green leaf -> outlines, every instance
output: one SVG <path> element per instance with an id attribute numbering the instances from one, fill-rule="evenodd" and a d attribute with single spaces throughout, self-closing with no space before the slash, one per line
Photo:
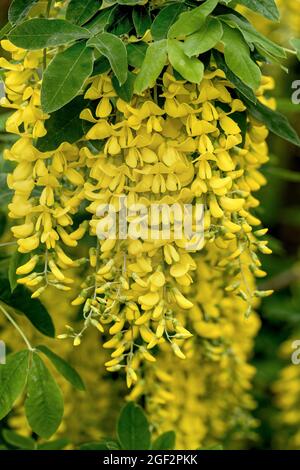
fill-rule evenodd
<path id="1" fill-rule="evenodd" d="M 197 32 L 188 37 L 184 43 L 184 52 L 188 57 L 197 56 L 212 49 L 221 39 L 223 34 L 223 30 L 221 22 L 217 18 L 209 17 L 204 24 L 201 29 Z"/>
<path id="2" fill-rule="evenodd" d="M 176 3 L 169 5 L 161 10 L 155 18 L 152 24 L 151 28 L 151 32 L 153 40 L 157 41 L 166 38 L 169 30 L 172 25 L 177 19 L 178 17 L 186 8 L 185 4 L 182 2 Z"/>
<path id="3" fill-rule="evenodd" d="M 9 22 L 1 28 L 0 33 L 0 40 L 2 40 L 9 32 L 12 28 L 11 24 Z"/>
<path id="4" fill-rule="evenodd" d="M 157 437 L 153 443 L 152 448 L 152 450 L 173 450 L 175 446 L 176 436 L 175 432 L 173 431 L 169 431 L 164 433 Z"/>
<path id="5" fill-rule="evenodd" d="M 223 15 L 222 17 L 218 17 L 223 19 L 234 27 L 237 27 L 243 35 L 245 39 L 246 43 L 256 45 L 254 46 L 259 47 L 265 51 L 270 55 L 276 57 L 282 58 L 286 58 L 286 53 L 283 48 L 260 33 L 253 27 L 253 25 L 244 18 L 236 15 L 237 14 L 231 14 L 227 15 Z"/>
<path id="6" fill-rule="evenodd" d="M 100 8 L 100 4 L 99 0 L 70 0 L 67 8 L 66 15 L 66 19 L 75 24 L 82 25 L 92 18 Z"/>
<path id="7" fill-rule="evenodd" d="M 114 35 L 119 37 L 122 36 L 127 35 L 129 36 L 131 31 L 133 30 L 133 25 L 131 11 L 132 10 L 125 6 L 118 5 L 116 8 L 113 21 L 109 28 L 109 32 Z"/>
<path id="8" fill-rule="evenodd" d="M 65 448 L 69 443 L 68 439 L 64 438 L 59 438 L 61 439 L 57 439 L 43 443 L 39 444 L 38 443 L 37 450 L 61 450 Z"/>
<path id="9" fill-rule="evenodd" d="M 124 84 L 127 78 L 128 68 L 127 57 L 127 53 L 126 48 L 122 40 L 112 34 L 105 32 L 103 32 L 92 38 L 88 41 L 87 45 L 90 47 L 94 47 L 109 60 L 112 69 L 118 80 L 120 85 Z"/>
<path id="10" fill-rule="evenodd" d="M 175 38 L 179 36 L 187 36 L 197 31 L 201 28 L 205 21 L 208 15 L 213 12 L 218 3 L 218 0 L 208 0 L 202 4 L 198 7 L 191 10 L 187 12 L 181 13 L 178 20 L 173 24 L 169 30 L 168 35 L 169 38 Z"/>
<path id="11" fill-rule="evenodd" d="M 32 360 L 32 364 L 28 376 L 27 396 L 25 402 L 25 410 L 28 422 L 34 432 L 38 435 L 47 439 L 53 435 L 60 425 L 63 415 L 64 408 L 61 390 L 39 356 L 34 352 Z"/>
<path id="12" fill-rule="evenodd" d="M 127 49 L 128 63 L 133 67 L 137 68 L 141 68 L 145 58 L 146 52 L 148 47 L 146 43 L 142 42 L 138 43 L 131 43 L 127 45 Z"/>
<path id="13" fill-rule="evenodd" d="M 14 292 L 11 292 L 9 283 L 6 279 L 1 279 L 0 286 L 0 299 L 8 305 L 16 310 L 16 313 L 24 314 L 35 327 L 39 331 L 43 334 L 49 337 L 55 337 L 55 329 L 51 317 L 44 306 L 39 299 L 31 299 L 31 292 L 22 285 L 18 285 Z"/>
<path id="14" fill-rule="evenodd" d="M 5 365 L 0 365 L 0 419 L 3 419 L 11 410 L 15 402 L 24 390 L 28 373 L 28 369 L 30 353 L 27 349 L 19 352 L 12 354 L 7 357 L 7 361 Z"/>
<path id="15" fill-rule="evenodd" d="M 149 28 L 150 30 L 151 24 L 151 18 L 147 8 L 143 6 L 135 6 L 132 12 L 132 17 L 135 28 L 137 35 L 137 36 L 142 37 Z"/>
<path id="16" fill-rule="evenodd" d="M 215 50 L 213 54 L 216 61 L 217 67 L 224 71 L 227 78 L 237 89 L 241 94 L 255 104 L 257 101 L 256 95 L 254 94 L 253 90 L 246 85 L 232 72 L 226 64 L 224 58 L 222 54 Z"/>
<path id="17" fill-rule="evenodd" d="M 300 39 L 294 38 L 293 37 L 290 41 L 291 45 L 293 46 L 297 53 L 297 57 L 300 62 Z"/>
<path id="18" fill-rule="evenodd" d="M 27 14 L 30 10 L 39 0 L 13 0 L 10 5 L 8 12 L 8 17 L 9 21 L 11 24 L 15 24 L 19 22 L 24 18 L 25 18 Z"/>
<path id="19" fill-rule="evenodd" d="M 298 183 L 300 182 L 300 173 L 295 171 L 288 170 L 283 168 L 273 167 L 268 167 L 264 170 L 271 175 L 279 178 L 289 182 Z"/>
<path id="20" fill-rule="evenodd" d="M 168 39 L 168 56 L 171 64 L 176 71 L 179 72 L 182 77 L 192 83 L 200 83 L 203 77 L 204 70 L 204 66 L 202 62 L 196 58 L 191 58 L 186 55 L 184 51 L 184 44 L 181 42 L 174 39 Z"/>
<path id="21" fill-rule="evenodd" d="M 77 371 L 63 359 L 50 350 L 47 346 L 41 345 L 36 348 L 44 354 L 45 354 L 55 367 L 60 374 L 77 389 L 82 391 L 86 389 L 83 381 Z"/>
<path id="22" fill-rule="evenodd" d="M 18 285 L 17 282 L 18 277 L 16 273 L 17 268 L 22 265 L 26 263 L 29 259 L 30 258 L 29 254 L 23 254 L 16 250 L 14 254 L 11 256 L 9 265 L 8 274 L 9 283 L 10 283 L 11 292 L 15 292 L 14 291 Z"/>
<path id="23" fill-rule="evenodd" d="M 111 67 L 109 62 L 107 58 L 103 56 L 100 56 L 100 58 L 96 60 L 95 59 L 93 70 L 91 77 L 105 73 L 111 70 Z"/>
<path id="24" fill-rule="evenodd" d="M 117 430 L 118 438 L 123 449 L 130 450 L 149 450 L 151 443 L 151 435 L 149 429 L 149 424 L 145 415 L 141 407 L 133 402 L 129 402 L 122 410 L 118 421 Z"/>
<path id="25" fill-rule="evenodd" d="M 119 97 L 123 100 L 127 102 L 130 102 L 132 98 L 134 91 L 134 85 L 136 78 L 136 74 L 132 73 L 133 72 L 128 72 L 128 76 L 126 81 L 121 87 L 118 82 L 118 81 L 115 76 L 112 79 L 112 83 L 115 90 Z"/>
<path id="26" fill-rule="evenodd" d="M 224 25 L 224 32 L 222 40 L 224 44 L 224 55 L 226 64 L 237 77 L 248 86 L 255 91 L 260 86 L 261 80 L 261 71 L 259 67 L 251 58 L 249 48 L 241 33 L 235 29 L 233 29 L 226 25 Z"/>
<path id="27" fill-rule="evenodd" d="M 29 437 L 25 437 L 16 433 L 13 431 L 8 429 L 4 429 L 2 433 L 5 442 L 14 447 L 25 450 L 34 450 L 36 445 L 34 440 L 33 439 Z"/>
<path id="28" fill-rule="evenodd" d="M 269 19 L 275 21 L 279 21 L 280 17 L 280 14 L 276 4 L 274 0 L 238 0 L 238 3 L 245 5 L 247 7 L 255 12 L 256 12 Z"/>
<path id="29" fill-rule="evenodd" d="M 91 35 L 95 35 L 105 30 L 112 23 L 114 19 L 117 6 L 113 6 L 113 7 L 102 10 L 87 24 L 86 23 L 85 28 L 89 30 L 91 34 Z"/>
<path id="30" fill-rule="evenodd" d="M 8 34 L 8 38 L 12 43 L 18 47 L 30 50 L 36 50 L 56 46 L 63 45 L 76 40 L 90 37 L 90 33 L 85 29 L 68 22 L 62 19 L 50 19 L 34 18 L 24 22 L 17 26 Z"/>
<path id="31" fill-rule="evenodd" d="M 264 123 L 268 128 L 272 132 L 287 141 L 297 146 L 300 146 L 300 139 L 297 133 L 292 127 L 286 117 L 276 111 L 274 111 L 268 107 L 257 101 L 256 105 L 246 99 L 244 99 L 245 104 L 249 112 L 253 117 L 259 121 Z"/>
<path id="32" fill-rule="evenodd" d="M 49 113 L 53 112 L 61 108 L 68 103 L 78 94 L 87 78 L 91 75 L 93 68 L 93 54 L 92 50 L 86 47 L 85 43 L 80 42 L 60 53 L 55 56 L 48 66 L 44 74 L 42 86 L 41 97 L 42 107 L 45 113 Z"/>
<path id="33" fill-rule="evenodd" d="M 45 121 L 45 128 L 48 132 L 45 136 L 38 139 L 35 146 L 39 151 L 44 152 L 55 150 L 64 142 L 74 143 L 81 139 L 83 135 L 82 122 L 79 116 L 83 108 L 87 106 L 88 101 L 84 99 L 83 94 L 75 98 L 69 103 L 50 115 L 50 118 Z"/>
<path id="34" fill-rule="evenodd" d="M 136 80 L 134 89 L 137 94 L 141 94 L 145 90 L 154 86 L 157 78 L 159 76 L 165 65 L 167 60 L 167 40 L 162 40 L 151 43 L 147 49 L 145 57 L 139 73 Z"/>

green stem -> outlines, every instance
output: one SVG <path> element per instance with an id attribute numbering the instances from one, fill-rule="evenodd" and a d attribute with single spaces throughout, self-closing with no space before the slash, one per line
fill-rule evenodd
<path id="1" fill-rule="evenodd" d="M 297 51 L 287 48 L 283 48 L 285 52 L 292 54 L 296 56 L 297 56 Z"/>
<path id="2" fill-rule="evenodd" d="M 31 345 L 28 339 L 23 331 L 19 326 L 14 320 L 9 313 L 5 310 L 1 304 L 0 305 L 0 309 L 2 312 L 14 327 L 18 332 L 24 341 L 29 351 L 33 352 L 34 350 L 34 349 Z"/>

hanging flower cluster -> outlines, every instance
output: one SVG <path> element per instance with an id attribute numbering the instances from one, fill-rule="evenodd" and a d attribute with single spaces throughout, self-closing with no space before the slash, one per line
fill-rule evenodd
<path id="1" fill-rule="evenodd" d="M 181 341 L 210 329 L 209 315 L 191 328 L 186 328 L 188 313 L 193 307 L 193 285 L 197 263 L 197 253 L 203 249 L 207 265 L 222 274 L 222 290 L 241 297 L 246 303 L 245 313 L 249 316 L 255 296 L 269 295 L 251 289 L 245 280 L 250 271 L 257 277 L 265 276 L 256 252 L 270 253 L 267 243 L 259 239 L 266 231 L 255 229 L 261 224 L 251 211 L 259 205 L 253 195 L 266 181 L 258 170 L 267 161 L 266 128 L 248 116 L 243 102 L 234 96 L 234 87 L 226 78 L 224 72 L 211 65 L 199 86 L 174 77 L 171 67 L 166 70 L 160 83 L 142 96 L 134 96 L 130 104 L 117 97 L 108 74 L 93 77 L 84 97 L 95 105 L 84 110 L 80 116 L 88 125 L 85 138 L 80 146 L 65 143 L 53 152 L 41 152 L 34 146 L 35 138 L 45 136 L 44 122 L 48 117 L 40 109 L 40 79 L 36 70 L 42 58 L 42 53 L 20 50 L 7 41 L 2 41 L 3 48 L 12 53 L 13 63 L 2 60 L 1 65 L 7 68 L 6 77 L 7 98 L 1 104 L 17 109 L 8 120 L 7 129 L 19 135 L 19 140 L 5 154 L 5 158 L 18 163 L 8 178 L 8 186 L 16 192 L 9 207 L 9 217 L 22 222 L 11 229 L 17 239 L 20 253 L 30 254 L 30 259 L 18 268 L 19 282 L 33 289 L 33 297 L 39 296 L 49 284 L 68 291 L 73 280 L 64 271 L 86 261 L 73 259 L 63 250 L 75 248 L 87 229 L 87 220 L 74 230 L 73 219 L 83 201 L 88 200 L 87 212 L 92 214 L 89 233 L 95 238 L 94 248 L 90 249 L 90 275 L 85 278 L 81 293 L 71 304 L 83 306 L 84 328 L 79 332 L 70 331 L 60 337 L 73 336 L 75 345 L 80 345 L 82 335 L 90 324 L 109 336 L 103 348 L 112 349 L 111 358 L 105 365 L 112 372 L 125 368 L 128 386 L 138 382 L 141 364 L 145 361 L 156 362 L 154 348 L 168 342 L 175 354 L 184 360 Z M 146 234 L 138 239 L 128 236 L 123 240 L 118 232 L 115 237 L 98 240 L 97 229 L 101 220 L 97 214 L 99 204 L 110 204 L 119 213 L 121 197 L 125 195 L 128 209 L 134 204 L 152 208 L 153 204 L 169 204 L 184 209 L 184 204 L 201 204 L 204 208 L 203 232 L 198 233 L 190 240 L 176 237 L 177 213 L 172 214 L 169 238 L 162 237 L 164 219 L 158 219 L 155 235 L 147 225 Z M 273 86 L 268 78 L 263 78 L 258 97 Z M 214 316 L 216 308 L 208 303 L 205 308 Z M 195 287 L 201 293 L 203 288 L 201 277 Z M 137 215 L 130 218 L 138 226 L 141 222 Z M 188 242 L 194 244 L 190 252 L 186 248 Z M 208 255 L 206 246 L 215 247 Z M 242 120 L 248 131 L 238 122 Z M 43 270 L 35 269 L 43 263 Z M 196 223 L 194 210 L 192 222 Z"/>
<path id="2" fill-rule="evenodd" d="M 190 329 L 185 328 L 187 313 L 194 305 L 189 293 L 197 266 L 196 253 L 208 244 L 216 248 L 206 259 L 207 264 L 222 274 L 222 290 L 232 292 L 246 301 L 245 314 L 250 314 L 254 297 L 270 295 L 252 290 L 244 279 L 251 273 L 259 278 L 265 276 L 256 252 L 270 253 L 267 243 L 259 239 L 267 232 L 255 229 L 261 223 L 250 211 L 259 205 L 253 195 L 266 181 L 257 169 L 268 160 L 265 140 L 268 134 L 266 128 L 245 115 L 249 129 L 245 135 L 233 117 L 245 113 L 246 108 L 240 100 L 233 97 L 233 86 L 227 81 L 223 72 L 217 69 L 208 70 L 199 86 L 176 79 L 170 69 L 163 75 L 160 89 L 134 98 L 129 104 L 116 97 L 109 76 L 95 77 L 84 97 L 97 101 L 94 116 L 89 108 L 82 112 L 81 117 L 92 124 L 85 138 L 90 142 L 103 141 L 103 150 L 94 152 L 84 145 L 80 152 L 90 169 L 90 179 L 85 183 L 86 198 L 92 202 L 86 209 L 92 213 L 91 234 L 96 236 L 99 204 L 110 204 L 119 212 L 121 195 L 126 194 L 128 203 L 148 206 L 164 202 L 169 204 L 200 203 L 204 206 L 204 241 L 200 237 L 190 254 L 186 249 L 187 239 L 176 240 L 174 227 L 171 237 L 165 240 L 152 238 L 119 240 L 118 238 L 100 240 L 90 251 L 90 263 L 96 274 L 84 282 L 82 293 L 73 301 L 74 305 L 83 303 L 86 320 L 84 328 L 74 339 L 78 343 L 88 323 L 94 323 L 102 332 L 108 323 L 110 339 L 104 344 L 105 348 L 113 349 L 111 360 L 106 363 L 108 370 L 115 371 L 126 368 L 128 386 L 137 382 L 141 361 L 156 361 L 150 350 L 163 343 L 168 342 L 179 358 L 185 358 L 179 343 L 191 336 Z M 273 85 L 268 78 L 264 78 L 258 96 Z M 203 318 L 202 325 L 192 331 L 201 334 L 201 328 L 210 328 Z M 203 288 L 201 276 L 195 287 L 201 292 Z"/>
<path id="3" fill-rule="evenodd" d="M 66 143 L 54 152 L 40 153 L 34 145 L 36 139 L 46 134 L 44 123 L 48 116 L 43 113 L 40 104 L 40 89 L 41 81 L 38 71 L 43 59 L 42 51 L 28 51 L 17 48 L 7 40 L 3 40 L 1 44 L 3 49 L 12 54 L 12 61 L 8 62 L 5 58 L 0 58 L 0 66 L 5 69 L 5 80 L 6 98 L 2 99 L 1 106 L 15 110 L 8 119 L 6 125 L 7 131 L 20 136 L 15 144 L 4 152 L 4 158 L 17 164 L 7 180 L 8 187 L 15 193 L 9 207 L 9 217 L 16 223 L 11 229 L 18 245 L 18 251 L 26 256 L 26 262 L 18 267 L 17 273 L 20 277 L 18 282 L 34 289 L 32 297 L 38 297 L 48 285 L 54 285 L 57 289 L 68 291 L 73 280 L 65 276 L 63 271 L 77 265 L 64 251 L 65 247 L 75 248 L 87 229 L 87 222 L 73 230 L 73 219 L 84 197 L 84 176 L 85 164 L 80 158 L 77 146 Z"/>

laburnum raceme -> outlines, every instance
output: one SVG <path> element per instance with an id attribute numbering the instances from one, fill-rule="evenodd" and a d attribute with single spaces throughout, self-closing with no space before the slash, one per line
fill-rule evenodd
<path id="1" fill-rule="evenodd" d="M 87 228 L 86 222 L 75 229 L 72 228 L 74 216 L 84 198 L 84 175 L 85 164 L 80 158 L 77 146 L 66 143 L 54 152 L 40 153 L 34 145 L 35 141 L 46 134 L 44 123 L 48 116 L 41 110 L 40 99 L 41 80 L 38 71 L 43 59 L 43 52 L 21 50 L 7 40 L 3 40 L 1 44 L 3 49 L 10 53 L 13 61 L 9 62 L 4 58 L 0 58 L 0 66 L 5 69 L 5 83 L 6 97 L 1 100 L 1 106 L 15 110 L 8 119 L 6 125 L 6 130 L 19 136 L 15 144 L 4 152 L 4 158 L 16 164 L 14 169 L 8 176 L 7 185 L 15 193 L 9 207 L 9 217 L 17 223 L 10 228 L 17 241 L 19 253 L 24 254 L 24 263 L 17 268 L 18 282 L 33 289 L 32 297 L 38 297 L 49 284 L 61 290 L 69 290 L 73 280 L 64 275 L 64 271 L 79 264 L 72 260 L 64 251 L 65 247 L 76 247 L 79 239 L 83 236 Z"/>
<path id="2" fill-rule="evenodd" d="M 205 336 L 215 322 L 216 309 L 207 304 L 209 315 L 205 314 L 201 324 L 188 326 L 187 318 L 194 307 L 192 291 L 197 269 L 197 260 L 205 257 L 207 265 L 222 273 L 224 296 L 227 291 L 245 301 L 245 314 L 249 317 L 254 299 L 270 293 L 257 291 L 246 282 L 249 275 L 264 277 L 257 252 L 270 253 L 267 242 L 260 240 L 266 231 L 258 229 L 260 222 L 251 212 L 259 204 L 253 195 L 266 181 L 258 169 L 268 161 L 266 141 L 268 133 L 265 127 L 247 115 L 246 106 L 235 95 L 233 86 L 213 63 L 208 67 L 200 84 L 193 84 L 175 77 L 171 65 L 167 68 L 158 84 L 141 95 L 135 95 L 129 104 L 118 97 L 108 73 L 92 78 L 84 96 L 88 103 L 95 103 L 80 113 L 87 126 L 86 134 L 80 145 L 64 143 L 53 152 L 40 152 L 35 146 L 35 139 L 45 136 L 45 115 L 40 108 L 40 92 L 41 80 L 37 72 L 43 53 L 20 50 L 7 41 L 2 41 L 3 47 L 13 55 L 13 63 L 2 59 L 1 65 L 8 70 L 5 77 L 7 96 L 2 105 L 16 109 L 7 122 L 7 129 L 21 137 L 5 154 L 5 158 L 18 163 L 8 178 L 8 185 L 15 193 L 9 208 L 11 218 L 22 222 L 12 227 L 20 252 L 28 255 L 30 259 L 18 268 L 19 282 L 33 289 L 33 297 L 39 296 L 49 284 L 68 291 L 73 280 L 64 272 L 83 263 L 85 259 L 73 260 L 66 250 L 74 250 L 87 229 L 88 220 L 73 230 L 73 220 L 83 201 L 89 201 L 86 211 L 91 214 L 90 233 L 95 241 L 89 255 L 90 271 L 72 305 L 83 305 L 84 326 L 78 333 L 71 329 L 59 337 L 73 336 L 74 345 L 79 345 L 88 326 L 94 326 L 108 337 L 103 347 L 112 350 L 111 359 L 105 363 L 108 370 L 114 372 L 125 369 L 128 387 L 139 382 L 143 362 L 156 362 L 157 351 L 164 343 L 169 344 L 177 357 L 185 359 L 181 343 L 195 334 Z M 97 229 L 100 219 L 96 212 L 100 204 L 111 204 L 118 213 L 123 195 L 128 205 L 141 204 L 147 208 L 154 204 L 175 204 L 182 209 L 185 204 L 204 205 L 204 233 L 193 237 L 193 249 L 189 251 L 185 248 L 191 240 L 175 238 L 176 212 L 173 217 L 169 239 L 162 239 L 162 220 L 158 221 L 156 237 L 151 233 L 137 240 L 129 235 L 126 239 L 115 238 L 97 239 Z M 257 95 L 262 98 L 264 91 L 272 88 L 272 81 L 265 76 Z M 246 117 L 247 133 L 238 122 L 238 116 Z M 195 284 L 200 293 L 203 284 L 201 278 Z M 136 215 L 132 221 L 139 222 Z"/>
<path id="3" fill-rule="evenodd" d="M 96 238 L 98 220 L 97 209 L 100 203 L 113 205 L 116 211 L 120 210 L 120 197 L 125 193 L 129 204 L 142 204 L 147 207 L 154 203 L 204 204 L 204 242 L 200 237 L 191 253 L 186 250 L 187 239 L 177 240 L 173 233 L 168 240 L 147 238 L 143 239 L 115 239 L 96 240 L 95 247 L 90 250 L 90 263 L 95 275 L 84 282 L 82 291 L 72 304 L 84 304 L 85 326 L 74 339 L 78 343 L 88 323 L 93 323 L 103 332 L 109 324 L 108 332 L 111 337 L 103 346 L 113 350 L 111 360 L 106 363 L 108 370 L 115 371 L 125 368 L 129 386 L 139 381 L 139 372 L 143 361 L 155 362 L 156 358 L 152 351 L 164 343 L 168 343 L 178 357 L 184 359 L 181 343 L 196 331 L 200 336 L 215 325 L 208 322 L 210 315 L 204 317 L 199 330 L 186 328 L 188 313 L 194 305 L 189 291 L 194 281 L 198 258 L 206 257 L 207 264 L 222 273 L 224 292 L 231 292 L 245 301 L 245 315 L 250 315 L 254 298 L 271 294 L 257 291 L 246 282 L 249 275 L 260 277 L 265 276 L 257 252 L 270 253 L 267 243 L 260 239 L 267 231 L 256 229 L 261 223 L 251 212 L 259 203 L 252 194 L 266 182 L 258 168 L 268 161 L 266 139 L 268 132 L 264 126 L 247 116 L 249 128 L 245 135 L 233 117 L 246 111 L 244 104 L 233 96 L 234 88 L 222 71 L 212 66 L 198 86 L 175 78 L 170 67 L 163 75 L 158 95 L 155 88 L 140 96 L 135 96 L 129 104 L 116 97 L 109 75 L 94 78 L 85 95 L 86 99 L 96 100 L 95 114 L 88 108 L 80 116 L 92 125 L 85 137 L 90 142 L 103 141 L 103 150 L 95 152 L 83 144 L 80 154 L 89 168 L 89 180 L 85 183 L 86 197 L 91 202 L 87 210 L 92 213 L 91 232 Z M 265 89 L 272 89 L 272 81 L 265 76 L 257 96 L 262 96 Z M 200 292 L 203 288 L 201 277 L 196 285 Z M 218 310 L 212 308 L 212 320 Z M 207 250 L 213 247 L 213 251 L 207 257 Z"/>

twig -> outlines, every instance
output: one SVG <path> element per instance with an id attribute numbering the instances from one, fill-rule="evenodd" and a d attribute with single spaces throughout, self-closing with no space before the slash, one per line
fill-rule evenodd
<path id="1" fill-rule="evenodd" d="M 34 350 L 34 348 L 32 347 L 30 342 L 23 331 L 22 330 L 10 315 L 3 307 L 0 303 L 0 308 L 2 312 L 14 327 L 18 332 L 24 341 L 29 351 L 33 352 Z"/>

